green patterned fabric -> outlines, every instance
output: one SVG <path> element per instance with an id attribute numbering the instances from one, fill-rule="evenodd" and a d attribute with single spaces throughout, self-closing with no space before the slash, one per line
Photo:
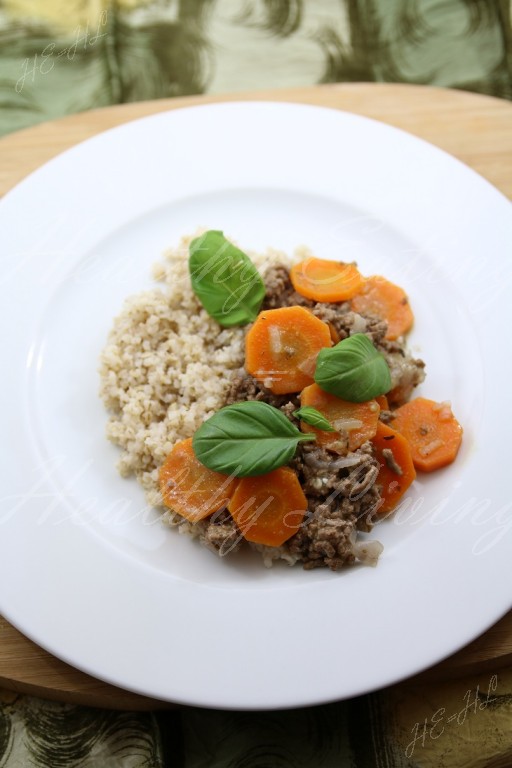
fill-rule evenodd
<path id="1" fill-rule="evenodd" d="M 342 702 L 304 709 L 258 713 L 187 710 L 182 715 L 182 757 L 179 765 L 185 768 L 510 768 L 512 761 L 512 671 L 508 670 L 498 674 L 488 673 L 439 684 L 398 685 L 378 693 Z"/>
<path id="2" fill-rule="evenodd" d="M 508 669 L 439 683 L 397 685 L 374 694 L 315 707 L 265 712 L 232 712 L 188 707 L 151 713 L 119 712 L 49 702 L 0 691 L 0 768 L 509 768 L 512 764 L 512 670 Z"/>
<path id="3" fill-rule="evenodd" d="M 319 83 L 350 81 L 404 82 L 460 88 L 512 99 L 512 37 L 511 0 L 111 0 L 0 0 L 0 135 L 61 115 L 116 103 L 202 93 L 220 93 L 258 88 L 304 86 Z"/>
<path id="4" fill-rule="evenodd" d="M 0 768 L 128 768 L 164 768 L 163 747 L 163 737 L 155 715 L 151 713 L 119 712 L 47 701 L 28 696 L 23 696 L 0 690 Z"/>

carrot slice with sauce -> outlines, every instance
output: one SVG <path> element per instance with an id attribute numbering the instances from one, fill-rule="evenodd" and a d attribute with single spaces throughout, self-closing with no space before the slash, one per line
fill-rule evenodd
<path id="1" fill-rule="evenodd" d="M 433 471 L 449 464 L 455 460 L 462 440 L 463 429 L 453 414 L 449 403 L 439 403 L 419 396 L 398 408 L 394 412 L 393 427 L 407 439 L 411 447 L 412 457 L 416 469 L 426 472 Z"/>
<path id="2" fill-rule="evenodd" d="M 409 331 L 413 324 L 414 318 L 406 293 L 400 287 L 380 276 L 373 276 L 366 279 L 359 292 L 352 299 L 351 304 L 353 311 L 363 315 L 372 314 L 386 321 L 388 326 L 385 338 L 389 340 L 395 340 Z"/>
<path id="3" fill-rule="evenodd" d="M 316 384 L 312 384 L 304 389 L 300 396 L 301 406 L 311 406 L 315 408 L 329 421 L 335 432 L 320 430 L 302 422 L 301 429 L 306 432 L 314 432 L 317 436 L 317 443 L 323 447 L 338 453 L 346 453 L 347 449 L 353 451 L 360 447 L 364 442 L 372 438 L 376 432 L 380 410 L 378 403 L 374 400 L 360 403 L 355 403 L 344 400 L 323 390 Z"/>
<path id="4" fill-rule="evenodd" d="M 160 489 L 165 505 L 192 522 L 198 522 L 224 507 L 232 496 L 238 480 L 227 475 L 213 471 L 204 466 L 196 457 L 192 447 L 192 438 L 177 442 L 160 469 L 159 478 Z"/>
<path id="5" fill-rule="evenodd" d="M 262 476 L 241 478 L 229 503 L 228 509 L 241 531 L 245 539 L 251 542 L 271 546 L 280 546 L 300 529 L 307 507 L 307 501 L 295 471 L 286 467 L 281 467 Z"/>
<path id="6" fill-rule="evenodd" d="M 376 397 L 375 399 L 379 406 L 381 411 L 385 410 L 389 410 L 389 404 L 387 396 L 384 394 Z"/>
<path id="7" fill-rule="evenodd" d="M 294 265 L 290 271 L 290 278 L 294 288 L 302 296 L 321 302 L 340 302 L 350 299 L 360 290 L 364 279 L 357 268 L 355 264 L 321 259 L 312 256 Z"/>
<path id="8" fill-rule="evenodd" d="M 379 461 L 380 467 L 376 482 L 381 486 L 381 503 L 377 511 L 379 515 L 392 511 L 397 505 L 416 477 L 416 473 L 412 458 L 411 448 L 407 439 L 397 431 L 379 421 L 377 431 L 372 440 L 375 458 Z"/>
<path id="9" fill-rule="evenodd" d="M 332 345 L 329 326 L 303 307 L 293 306 L 260 312 L 246 338 L 246 371 L 275 394 L 287 394 L 299 391 L 312 382 L 318 353 L 321 349 Z"/>

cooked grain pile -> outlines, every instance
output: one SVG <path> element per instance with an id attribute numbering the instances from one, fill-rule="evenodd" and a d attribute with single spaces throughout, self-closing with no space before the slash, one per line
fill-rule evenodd
<path id="1" fill-rule="evenodd" d="M 161 288 L 145 292 L 128 299 L 114 323 L 101 358 L 100 370 L 101 382 L 100 394 L 111 415 L 107 427 L 107 437 L 122 449 L 118 470 L 124 476 L 135 475 L 146 491 L 149 503 L 156 507 L 161 504 L 158 482 L 158 470 L 176 441 L 190 437 L 203 421 L 224 405 L 227 392 L 235 375 L 239 374 L 244 361 L 244 328 L 222 329 L 205 311 L 192 291 L 188 271 L 188 247 L 192 236 L 183 239 L 178 248 L 167 252 L 162 262 L 154 267 L 154 277 L 163 284 Z M 270 250 L 263 255 L 251 253 L 250 257 L 262 274 L 274 263 L 290 263 L 290 258 L 277 251 Z"/>

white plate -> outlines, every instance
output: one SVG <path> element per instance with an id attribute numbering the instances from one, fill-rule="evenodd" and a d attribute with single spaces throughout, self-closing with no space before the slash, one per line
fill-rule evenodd
<path id="1" fill-rule="evenodd" d="M 0 203 L 2 325 L 4 329 L 2 389 L 4 436 L 0 514 L 0 611 L 23 632 L 57 656 L 99 678 L 143 694 L 189 704 L 231 708 L 270 708 L 312 704 L 360 694 L 409 676 L 451 654 L 495 622 L 511 605 L 509 425 L 508 385 L 512 378 L 509 347 L 512 220 L 510 204 L 489 184 L 450 156 L 398 130 L 347 113 L 296 105 L 241 103 L 198 107 L 156 115 L 101 134 L 54 159 L 20 184 Z M 340 573 L 279 566 L 267 571 L 255 558 L 221 559 L 161 524 L 134 481 L 122 480 L 114 469 L 118 451 L 104 439 L 106 415 L 98 396 L 98 357 L 113 318 L 127 296 L 151 285 L 150 269 L 163 250 L 200 225 L 223 230 L 248 249 L 310 245 L 320 257 L 357 260 L 364 274 L 381 273 L 407 288 L 417 319 L 410 346 L 426 360 L 428 376 L 420 391 L 433 399 L 450 400 L 466 434 L 457 463 L 416 483 L 408 510 L 375 530 L 386 548 L 377 569 L 358 567 Z"/>

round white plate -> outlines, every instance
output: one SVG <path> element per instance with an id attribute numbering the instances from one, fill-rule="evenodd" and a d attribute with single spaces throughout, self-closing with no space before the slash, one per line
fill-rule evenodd
<path id="1" fill-rule="evenodd" d="M 267 103 L 238 103 L 196 107 L 149 117 L 99 135 L 52 160 L 10 192 L 0 204 L 3 448 L 0 518 L 0 612 L 20 630 L 55 655 L 98 678 L 159 699 L 222 708 L 269 708 L 307 705 L 357 695 L 407 677 L 451 654 L 494 623 L 511 605 L 509 426 L 508 385 L 512 376 L 509 349 L 512 211 L 506 199 L 475 173 L 438 149 L 391 127 L 350 114 L 313 107 Z M 408 507 L 373 533 L 386 547 L 377 568 L 357 567 L 338 573 L 279 565 L 267 571 L 254 556 L 221 559 L 160 523 L 134 480 L 121 480 L 116 471 L 117 450 L 103 437 L 107 416 L 98 397 L 98 358 L 113 319 L 127 296 L 151 286 L 151 267 L 165 249 L 201 226 L 223 230 L 247 249 L 310 247 L 321 257 L 357 261 L 364 274 L 381 273 L 407 289 L 417 318 L 409 346 L 427 362 L 427 378 L 420 393 L 450 402 L 465 431 L 463 447 L 455 464 L 415 483 Z"/>

